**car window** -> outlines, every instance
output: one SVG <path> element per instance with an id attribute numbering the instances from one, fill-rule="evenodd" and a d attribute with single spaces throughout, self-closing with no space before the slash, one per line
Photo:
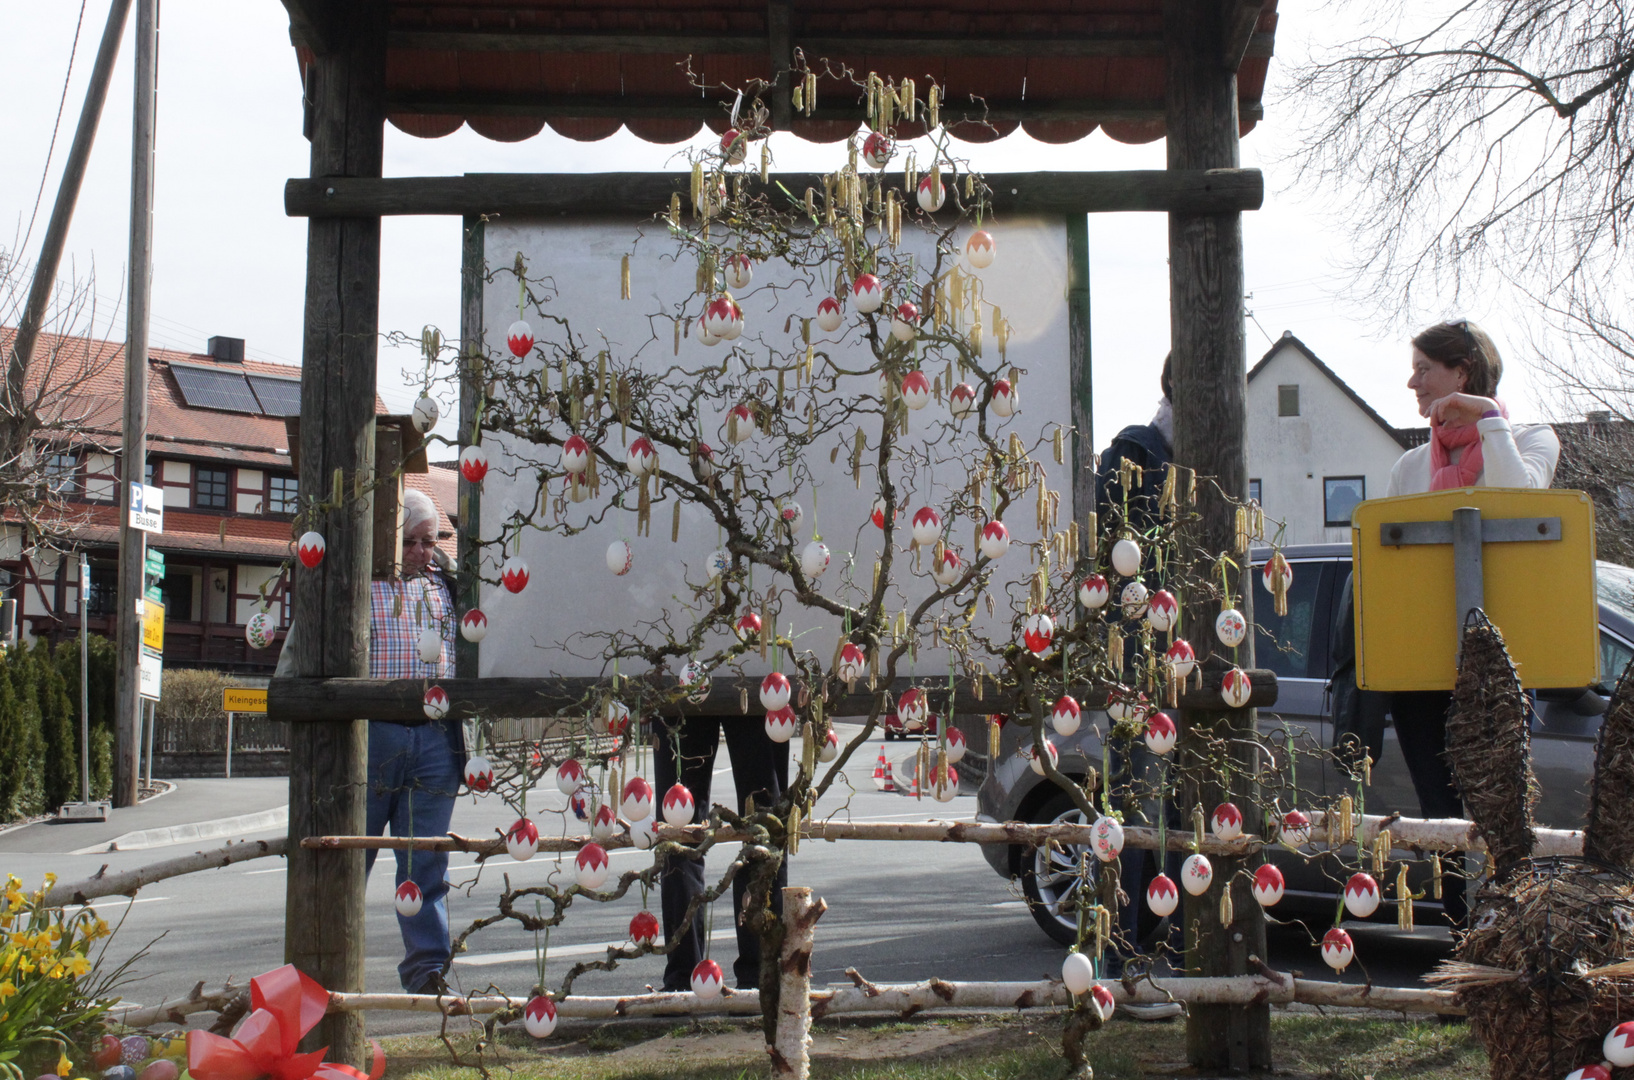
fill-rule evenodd
<path id="1" fill-rule="evenodd" d="M 1596 689 L 1602 693 L 1609 695 L 1634 655 L 1634 648 L 1601 629 L 1599 636 L 1601 665 L 1601 680 Z"/>
<path id="2" fill-rule="evenodd" d="M 1270 669 L 1282 678 L 1325 678 L 1326 672 L 1314 669 L 1322 666 L 1323 661 L 1316 653 L 1314 635 L 1319 600 L 1322 596 L 1323 562 L 1293 562 L 1293 581 L 1289 590 L 1286 616 L 1276 615 L 1270 593 L 1264 589 L 1260 566 L 1254 568 L 1254 614 L 1256 625 L 1255 663 L 1258 667 Z"/>
<path id="3" fill-rule="evenodd" d="M 1634 570 L 1615 564 L 1604 562 L 1596 562 L 1596 577 L 1598 600 L 1634 622 Z M 1616 675 L 1608 675 L 1614 682 Z M 1616 670 L 1620 675 L 1621 669 L 1620 665 Z"/>

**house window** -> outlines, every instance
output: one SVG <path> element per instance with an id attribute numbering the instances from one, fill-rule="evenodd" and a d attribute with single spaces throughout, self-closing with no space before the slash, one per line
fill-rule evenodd
<path id="1" fill-rule="evenodd" d="M 1298 384 L 1278 386 L 1278 415 L 1281 417 L 1300 416 L 1299 396 L 1299 388 Z"/>
<path id="2" fill-rule="evenodd" d="M 77 493 L 77 481 L 78 455 L 73 453 L 51 453 L 46 459 L 44 471 L 44 479 L 49 490 L 53 495 L 70 497 Z"/>
<path id="3" fill-rule="evenodd" d="M 154 486 L 154 482 L 156 463 L 153 459 L 147 458 L 145 461 L 145 484 L 148 486 Z"/>
<path id="4" fill-rule="evenodd" d="M 117 605 L 117 566 L 92 564 L 90 571 L 90 585 L 86 602 L 87 614 L 93 616 L 104 616 L 113 614 Z"/>
<path id="5" fill-rule="evenodd" d="M 1365 477 L 1359 476 L 1344 477 L 1324 477 L 1324 507 L 1325 527 L 1346 527 L 1350 525 L 1353 511 L 1356 505 L 1365 499 Z"/>
<path id="6" fill-rule="evenodd" d="M 269 479 L 269 495 L 267 512 L 274 514 L 295 514 L 298 508 L 298 482 L 296 477 L 273 474 Z"/>
<path id="7" fill-rule="evenodd" d="M 1261 479 L 1251 478 L 1248 482 L 1248 496 L 1249 500 L 1257 504 L 1263 505 L 1261 493 L 1262 489 Z"/>
<path id="8" fill-rule="evenodd" d="M 170 570 L 162 580 L 161 587 L 166 609 L 166 620 L 172 622 L 182 622 L 193 621 L 193 598 L 195 575 L 175 570 Z"/>
<path id="9" fill-rule="evenodd" d="M 195 472 L 194 507 L 201 509 L 217 509 L 224 510 L 228 509 L 229 488 L 227 471 L 201 468 L 195 468 Z"/>

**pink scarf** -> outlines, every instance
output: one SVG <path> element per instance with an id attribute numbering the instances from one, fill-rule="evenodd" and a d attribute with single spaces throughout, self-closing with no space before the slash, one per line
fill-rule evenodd
<path id="1" fill-rule="evenodd" d="M 1432 419 L 1431 430 L 1431 491 L 1473 487 L 1483 471 L 1483 454 L 1477 423 L 1451 429 Z M 1464 450 L 1456 465 L 1452 462 L 1451 454 L 1456 447 Z M 1507 419 L 1507 409 L 1500 400 L 1498 409 Z"/>

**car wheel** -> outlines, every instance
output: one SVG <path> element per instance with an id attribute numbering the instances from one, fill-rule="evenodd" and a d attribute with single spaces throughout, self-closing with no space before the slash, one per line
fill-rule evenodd
<path id="1" fill-rule="evenodd" d="M 1022 853 L 1019 876 L 1029 911 L 1042 930 L 1058 943 L 1069 946 L 1077 944 L 1077 898 L 1082 886 L 1079 875 L 1080 859 L 1085 848 L 1081 846 L 1058 846 L 1051 850 L 1042 847 Z M 1055 795 L 1032 815 L 1032 823 L 1081 825 L 1090 823 L 1065 792 Z M 1141 906 L 1137 932 L 1142 947 L 1149 947 L 1167 931 L 1166 921 L 1158 918 L 1140 901 Z M 1088 888 L 1093 903 L 1105 864 L 1091 857 Z"/>

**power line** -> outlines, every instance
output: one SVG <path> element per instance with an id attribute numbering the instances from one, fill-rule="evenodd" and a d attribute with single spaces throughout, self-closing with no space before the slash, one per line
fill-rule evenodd
<path id="1" fill-rule="evenodd" d="M 86 0 L 82 0 L 71 49 L 67 70 L 45 162 L 33 209 L 19 251 L 26 251 L 43 197 L 43 190 L 46 185 L 68 93 L 86 8 Z"/>

